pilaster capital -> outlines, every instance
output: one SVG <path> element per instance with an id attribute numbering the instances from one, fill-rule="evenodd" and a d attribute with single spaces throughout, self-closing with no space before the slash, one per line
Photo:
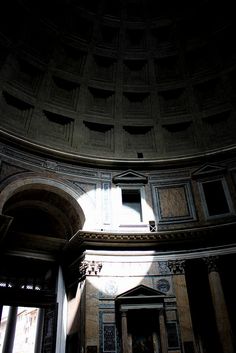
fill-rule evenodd
<path id="1" fill-rule="evenodd" d="M 90 275 L 96 276 L 101 271 L 102 267 L 102 263 L 98 261 L 90 260 L 92 261 L 84 260 L 80 263 L 79 269 L 80 277 L 81 280 L 84 279 L 85 276 Z"/>
<path id="2" fill-rule="evenodd" d="M 165 309 L 164 308 L 160 308 L 159 311 L 159 318 L 161 316 L 165 316 Z"/>
<path id="3" fill-rule="evenodd" d="M 179 259 L 175 260 L 169 260 L 167 265 L 170 270 L 173 274 L 184 274 L 185 272 L 185 268 L 186 260 L 182 260 Z"/>
<path id="4" fill-rule="evenodd" d="M 121 310 L 121 317 L 127 317 L 127 310 Z"/>
<path id="5" fill-rule="evenodd" d="M 218 264 L 219 256 L 210 256 L 208 257 L 204 257 L 203 260 L 205 264 L 206 264 L 208 269 L 208 273 L 212 272 L 215 271 L 213 272 L 218 272 Z"/>

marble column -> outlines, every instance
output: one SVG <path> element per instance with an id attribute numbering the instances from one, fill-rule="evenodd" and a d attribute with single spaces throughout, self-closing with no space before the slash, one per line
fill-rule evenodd
<path id="1" fill-rule="evenodd" d="M 154 353 L 159 353 L 159 341 L 158 337 L 157 332 L 153 332 L 152 339 L 153 337 L 153 349 Z"/>
<path id="2" fill-rule="evenodd" d="M 34 353 L 40 353 L 41 351 L 42 345 L 43 333 L 44 315 L 44 310 L 43 308 L 39 308 L 37 322 L 36 335 L 35 340 L 35 344 Z"/>
<path id="3" fill-rule="evenodd" d="M 190 307 L 188 295 L 185 274 L 185 260 L 168 260 L 168 266 L 173 275 L 173 282 L 176 298 L 178 315 L 180 324 L 181 338 L 183 343 L 184 351 L 186 350 L 189 352 L 196 352 L 196 348 L 195 343 Z"/>
<path id="4" fill-rule="evenodd" d="M 132 347 L 132 334 L 130 333 L 128 333 L 128 352 L 131 353 L 133 348 Z"/>
<path id="5" fill-rule="evenodd" d="M 17 320 L 17 313 L 18 307 L 11 306 L 9 309 L 7 324 L 5 334 L 3 345 L 2 353 L 12 353 L 13 349 L 15 333 L 16 324 Z"/>
<path id="6" fill-rule="evenodd" d="M 0 323 L 1 321 L 2 315 L 3 305 L 0 305 Z"/>
<path id="7" fill-rule="evenodd" d="M 123 353 L 129 353 L 129 348 L 128 333 L 127 316 L 127 311 L 122 311 L 121 313 L 121 317 L 122 335 L 122 343 Z"/>
<path id="8" fill-rule="evenodd" d="M 166 327 L 165 321 L 164 310 L 160 310 L 159 315 L 159 320 L 160 334 L 161 348 L 161 352 L 164 353 L 168 353 L 168 341 Z"/>
<path id="9" fill-rule="evenodd" d="M 203 259 L 206 264 L 208 268 L 208 276 L 211 294 L 216 320 L 217 327 L 220 341 L 222 346 L 223 353 L 234 353 L 233 339 L 229 317 L 224 295 L 220 277 L 217 266 L 218 261 L 218 257 L 214 256 L 210 256 Z"/>

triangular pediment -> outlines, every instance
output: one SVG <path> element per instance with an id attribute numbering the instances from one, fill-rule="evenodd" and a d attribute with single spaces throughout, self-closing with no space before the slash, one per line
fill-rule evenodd
<path id="1" fill-rule="evenodd" d="M 166 295 L 162 292 L 158 291 L 154 289 L 143 285 L 140 285 L 136 287 L 119 295 L 117 298 L 118 299 L 127 299 L 137 297 L 148 297 L 161 296 Z"/>
<path id="2" fill-rule="evenodd" d="M 134 171 L 130 169 L 117 175 L 113 177 L 113 182 L 116 184 L 132 184 L 130 183 L 137 184 L 145 184 L 149 181 L 148 180 L 147 176 L 144 175 Z"/>
<path id="3" fill-rule="evenodd" d="M 158 309 L 163 308 L 164 302 L 166 295 L 165 293 L 161 292 L 149 287 L 143 285 L 139 285 L 117 296 L 115 299 L 116 310 L 120 311 L 124 310 L 143 309 Z"/>
<path id="4" fill-rule="evenodd" d="M 226 169 L 225 167 L 211 164 L 205 164 L 193 172 L 192 175 L 193 178 L 198 178 L 213 175 L 219 175 L 225 173 Z"/>

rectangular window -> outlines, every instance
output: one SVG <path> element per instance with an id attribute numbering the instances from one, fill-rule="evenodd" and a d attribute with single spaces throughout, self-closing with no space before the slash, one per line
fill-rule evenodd
<path id="1" fill-rule="evenodd" d="M 140 190 L 138 189 L 122 189 L 122 222 L 129 224 L 142 222 L 142 218 L 141 201 L 141 197 Z"/>
<path id="2" fill-rule="evenodd" d="M 180 344 L 179 342 L 178 331 L 176 322 L 168 322 L 167 325 L 168 344 L 169 349 L 174 348 L 176 349 L 179 348 Z"/>
<path id="3" fill-rule="evenodd" d="M 209 217 L 210 216 L 214 216 L 229 213 L 230 211 L 222 181 L 223 180 L 217 180 L 213 181 L 203 182 L 202 185 L 203 190 L 207 208 Z"/>

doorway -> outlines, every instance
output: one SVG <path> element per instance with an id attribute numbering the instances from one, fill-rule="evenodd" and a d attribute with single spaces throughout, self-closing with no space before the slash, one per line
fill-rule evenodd
<path id="1" fill-rule="evenodd" d="M 157 353 L 157 344 L 159 347 L 159 340 L 158 315 L 156 310 L 149 310 L 142 309 L 138 310 L 130 310 L 128 317 L 128 331 L 130 335 L 131 339 L 132 353 Z"/>

